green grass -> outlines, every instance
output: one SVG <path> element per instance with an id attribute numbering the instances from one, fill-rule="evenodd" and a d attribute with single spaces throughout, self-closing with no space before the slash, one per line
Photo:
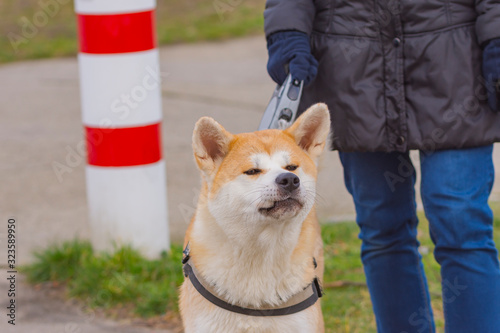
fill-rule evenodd
<path id="1" fill-rule="evenodd" d="M 171 253 L 164 253 L 160 260 L 146 260 L 135 251 L 129 248 L 122 248 L 113 254 L 95 253 L 89 243 L 84 241 L 75 241 L 52 247 L 38 254 L 36 263 L 23 269 L 32 284 L 52 281 L 65 284 L 68 296 L 83 299 L 89 306 L 103 308 L 111 311 L 116 308 L 127 309 L 126 315 L 148 318 L 161 315 L 167 312 L 177 313 L 177 296 L 178 288 L 183 280 L 180 261 L 182 256 L 180 245 L 173 245 Z M 367 333 L 376 332 L 375 323 L 368 291 L 365 286 L 349 284 L 345 287 L 327 288 L 322 303 L 327 332 L 342 333 Z M 364 283 L 365 279 L 360 259 L 360 241 L 358 237 L 358 227 L 351 222 L 324 225 L 322 229 L 325 246 L 325 285 L 337 281 Z M 420 215 L 419 236 L 422 246 L 428 249 L 428 253 L 422 256 L 429 284 L 433 309 L 438 332 L 443 331 L 444 325 L 440 283 L 439 266 L 433 258 L 433 245 L 428 234 L 428 224 L 424 217 Z M 500 218 L 495 218 L 495 242 L 500 246 Z M 494 204 L 494 210 L 500 217 L 500 205 Z"/>
<path id="2" fill-rule="evenodd" d="M 326 326 L 328 332 L 343 333 L 367 333 L 376 332 L 376 327 L 374 317 L 372 313 L 370 297 L 366 287 L 348 287 L 342 288 L 328 289 L 322 303 Z M 341 280 L 359 282 L 365 282 L 360 256 L 360 248 L 361 242 L 357 236 L 359 232 L 357 225 L 351 222 L 332 224 L 323 226 L 323 237 L 325 245 L 325 272 L 324 283 Z M 428 222 L 422 212 L 419 217 L 418 237 L 422 248 L 427 248 L 426 254 L 422 258 L 431 296 L 431 300 L 437 332 L 444 332 L 444 321 L 441 291 L 440 267 L 433 257 L 434 246 L 428 232 Z M 494 225 L 494 237 L 498 249 L 500 245 L 500 204 L 492 202 L 492 207 L 495 214 Z"/>
<path id="3" fill-rule="evenodd" d="M 38 0 L 0 0 L 0 9 L 0 63 L 22 60 L 74 55 L 77 51 L 77 35 L 76 22 L 72 0 L 41 0 L 47 3 L 62 3 L 45 11 L 40 5 Z M 160 0 L 157 5 L 156 24 L 159 44 L 164 44 L 221 39 L 263 32 L 263 13 L 265 0 L 193 0 L 189 1 L 175 0 Z M 43 21 L 44 13 L 49 13 L 47 21 Z"/>
<path id="4" fill-rule="evenodd" d="M 131 313 L 143 317 L 149 317 L 163 314 L 167 311 L 177 311 L 177 289 L 183 279 L 181 268 L 182 248 L 174 245 L 170 253 L 164 253 L 159 260 L 146 260 L 136 251 L 128 247 L 121 248 L 113 254 L 95 253 L 88 241 L 75 240 L 58 246 L 53 246 L 38 254 L 35 263 L 23 269 L 31 283 L 41 283 L 51 281 L 66 284 L 68 296 L 79 298 L 86 301 L 89 306 L 110 309 L 117 307 L 132 308 Z"/>
<path id="5" fill-rule="evenodd" d="M 343 222 L 345 223 L 328 224 L 323 226 L 322 233 L 325 246 L 324 248 L 325 258 L 325 268 L 324 285 L 334 281 L 342 281 L 365 282 L 364 274 L 360 258 L 360 248 L 361 242 L 357 237 L 359 230 L 356 224 L 351 222 Z M 372 314 L 370 298 L 367 288 L 361 287 L 348 286 L 343 288 L 326 289 L 325 295 L 322 299 L 322 305 L 325 323 L 328 332 L 348 332 L 352 333 L 356 332 L 363 333 L 375 332 L 375 322 Z"/>

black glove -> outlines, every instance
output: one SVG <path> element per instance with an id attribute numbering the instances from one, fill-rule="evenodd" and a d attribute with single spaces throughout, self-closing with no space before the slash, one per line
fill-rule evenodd
<path id="1" fill-rule="evenodd" d="M 289 71 L 294 79 L 303 80 L 305 85 L 309 84 L 315 77 L 317 73 L 318 62 L 311 53 L 308 34 L 296 31 L 281 31 L 273 34 L 269 36 L 267 45 L 269 57 L 267 65 L 267 69 L 269 74 L 274 81 L 280 85 L 284 82 Z M 285 66 L 288 65 L 288 72 Z"/>

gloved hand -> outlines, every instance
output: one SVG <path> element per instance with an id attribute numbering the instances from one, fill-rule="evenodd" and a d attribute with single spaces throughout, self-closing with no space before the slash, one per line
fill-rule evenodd
<path id="1" fill-rule="evenodd" d="M 267 65 L 268 73 L 275 82 L 281 85 L 285 80 L 289 70 L 292 75 L 292 79 L 304 80 L 304 85 L 308 85 L 315 77 L 317 73 L 318 62 L 311 53 L 308 34 L 296 31 L 283 31 L 274 33 L 269 36 L 267 45 L 269 57 Z M 288 64 L 288 71 L 285 69 Z"/>
<path id="2" fill-rule="evenodd" d="M 500 101 L 496 98 L 500 98 L 500 91 L 496 91 L 500 88 L 497 84 L 498 80 L 500 80 L 500 39 L 492 39 L 486 46 L 483 51 L 483 74 L 487 82 L 486 86 L 488 95 L 488 103 L 491 109 L 496 112 L 500 112 Z"/>

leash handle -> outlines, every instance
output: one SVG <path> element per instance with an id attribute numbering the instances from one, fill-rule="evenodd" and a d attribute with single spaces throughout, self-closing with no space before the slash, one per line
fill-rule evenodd
<path id="1" fill-rule="evenodd" d="M 289 73 L 283 84 L 276 87 L 261 120 L 258 130 L 271 129 L 286 129 L 293 123 L 296 117 L 303 89 L 304 82 L 293 78 Z"/>

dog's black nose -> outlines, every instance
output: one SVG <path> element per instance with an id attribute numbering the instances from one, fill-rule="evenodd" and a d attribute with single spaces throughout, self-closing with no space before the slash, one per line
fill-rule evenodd
<path id="1" fill-rule="evenodd" d="M 297 189 L 300 185 L 300 181 L 299 177 L 292 173 L 282 173 L 275 180 L 278 185 L 278 186 L 282 188 L 288 192 L 291 192 Z"/>

